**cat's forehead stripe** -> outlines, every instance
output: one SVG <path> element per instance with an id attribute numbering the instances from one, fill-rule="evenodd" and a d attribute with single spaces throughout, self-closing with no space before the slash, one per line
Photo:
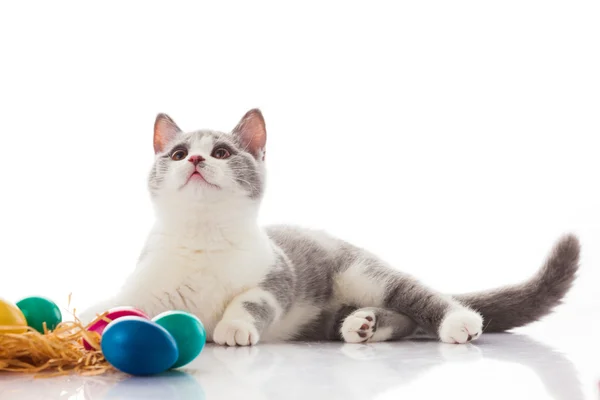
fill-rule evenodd
<path id="1" fill-rule="evenodd" d="M 193 140 L 193 147 L 196 147 L 206 149 L 212 148 L 215 138 L 210 134 L 205 134 L 199 137 L 198 137 Z"/>
<path id="2" fill-rule="evenodd" d="M 189 140 L 191 147 L 206 148 L 213 146 L 217 141 L 221 141 L 230 142 L 228 135 L 224 133 L 214 131 L 203 130 L 199 131 L 196 131 L 189 134 Z"/>

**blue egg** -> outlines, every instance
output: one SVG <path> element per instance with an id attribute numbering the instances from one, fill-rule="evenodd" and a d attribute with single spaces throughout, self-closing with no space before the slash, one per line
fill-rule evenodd
<path id="1" fill-rule="evenodd" d="M 133 375 L 150 375 L 160 373 L 170 368 L 180 356 L 175 340 L 164 328 L 153 322 L 140 317 L 128 316 L 114 320 L 106 327 L 102 336 L 101 345 L 103 353 L 107 361 L 120 371 Z"/>

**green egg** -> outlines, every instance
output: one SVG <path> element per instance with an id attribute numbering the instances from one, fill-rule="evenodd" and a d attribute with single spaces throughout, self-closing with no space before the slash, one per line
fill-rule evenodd
<path id="1" fill-rule="evenodd" d="M 172 368 L 177 368 L 186 365 L 197 357 L 204 347 L 206 340 L 206 332 L 200 320 L 192 314 L 182 311 L 167 311 L 156 316 L 153 321 L 167 330 L 174 338 L 179 351 L 179 357 Z"/>
<path id="2" fill-rule="evenodd" d="M 22 311 L 27 321 L 28 326 L 32 327 L 42 334 L 44 331 L 43 324 L 45 321 L 48 330 L 54 330 L 58 324 L 62 321 L 62 315 L 58 306 L 52 301 L 42 297 L 37 297 L 27 297 L 16 303 L 17 307 Z"/>

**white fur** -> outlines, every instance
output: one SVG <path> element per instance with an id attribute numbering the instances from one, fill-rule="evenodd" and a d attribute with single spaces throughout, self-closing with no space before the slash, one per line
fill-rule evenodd
<path id="1" fill-rule="evenodd" d="M 300 302 L 293 305 L 287 313 L 280 319 L 273 322 L 265 332 L 263 332 L 263 340 L 271 342 L 283 341 L 293 339 L 296 337 L 301 327 L 320 313 L 322 309 L 314 305 Z"/>
<path id="2" fill-rule="evenodd" d="M 387 327 L 379 328 L 373 335 L 370 340 L 372 342 L 380 342 L 389 340 L 392 336 L 393 332 L 393 328 L 388 326 Z"/>
<path id="3" fill-rule="evenodd" d="M 483 320 L 480 314 L 466 308 L 459 308 L 448 313 L 444 318 L 439 329 L 439 336 L 442 341 L 446 343 L 463 344 L 476 339 L 482 334 Z M 472 339 L 468 339 L 470 335 Z"/>
<path id="4" fill-rule="evenodd" d="M 233 320 L 229 319 L 223 319 L 216 326 L 213 337 L 215 343 L 222 345 L 235 346 L 248 346 L 257 344 L 259 339 L 259 334 L 255 326 L 252 321 L 241 319 L 237 319 Z"/>
<path id="5" fill-rule="evenodd" d="M 383 303 L 385 284 L 380 280 L 368 276 L 364 273 L 365 268 L 364 264 L 357 262 L 352 265 L 335 279 L 334 284 L 334 297 L 342 303 L 349 304 L 369 304 L 378 305 Z"/>

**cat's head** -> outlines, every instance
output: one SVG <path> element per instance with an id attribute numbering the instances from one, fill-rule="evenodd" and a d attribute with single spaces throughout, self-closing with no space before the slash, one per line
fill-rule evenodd
<path id="1" fill-rule="evenodd" d="M 191 204 L 205 205 L 226 203 L 231 204 L 259 203 L 264 190 L 265 172 L 264 165 L 266 138 L 265 122 L 261 113 L 257 108 L 247 112 L 234 129 L 229 133 L 206 130 L 183 132 L 170 117 L 164 114 L 159 114 L 156 119 L 154 129 L 154 139 L 155 161 L 149 177 L 149 189 L 155 202 L 172 207 L 178 205 L 185 206 Z"/>

